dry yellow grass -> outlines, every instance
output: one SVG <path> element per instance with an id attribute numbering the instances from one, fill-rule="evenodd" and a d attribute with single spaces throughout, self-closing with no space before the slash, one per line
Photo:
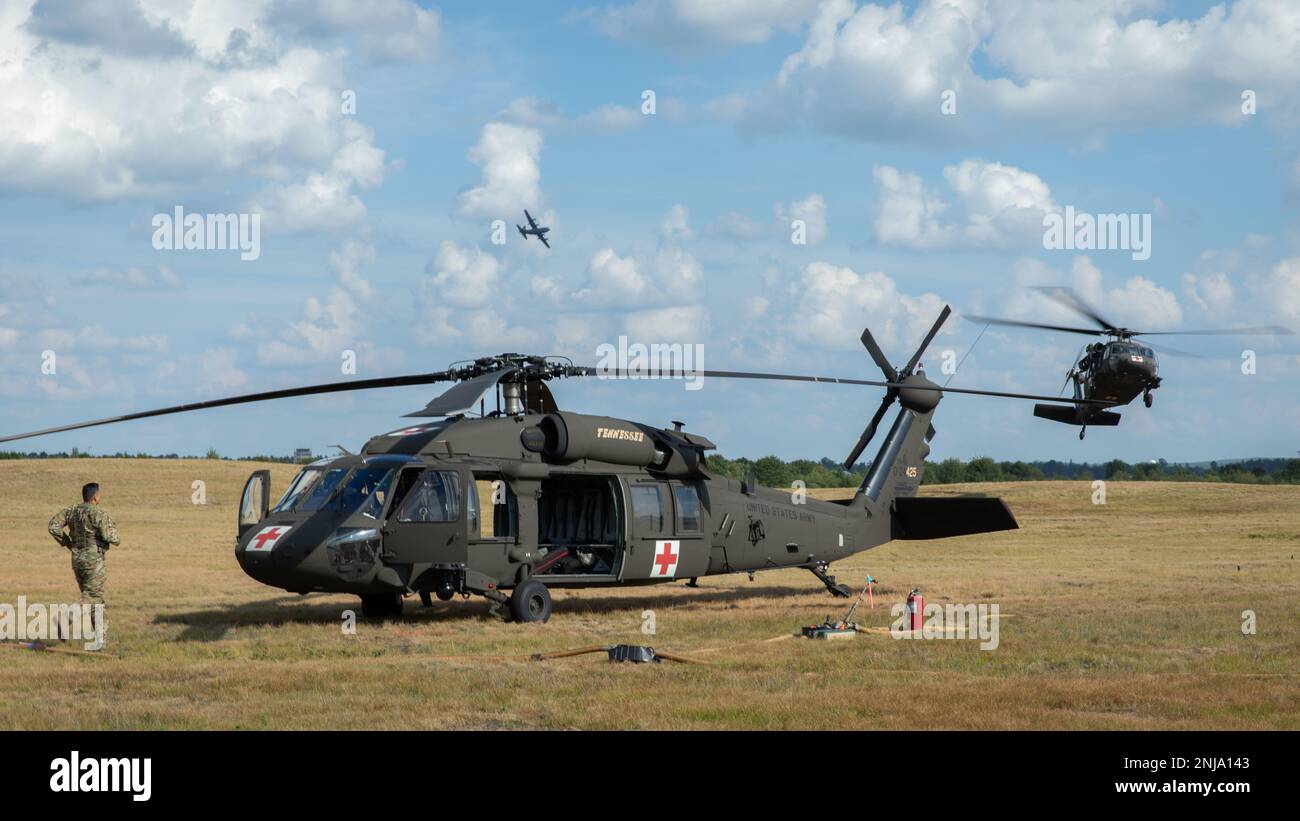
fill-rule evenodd
<path id="1" fill-rule="evenodd" d="M 1107 506 L 1093 506 L 1086 482 L 926 488 L 927 493 L 993 492 L 1010 501 L 1023 530 L 955 540 L 890 544 L 835 566 L 841 579 L 857 585 L 868 571 L 882 580 L 875 609 L 860 612 L 864 625 L 887 627 L 889 607 L 919 585 L 931 602 L 997 603 L 1005 615 L 998 650 L 983 652 L 974 641 L 895 641 L 887 635 L 860 636 L 852 642 L 763 641 L 844 611 L 806 571 L 703 578 L 697 591 L 684 586 L 555 592 L 555 615 L 547 625 L 512 625 L 489 619 L 481 598 L 423 609 L 409 599 L 403 623 L 359 623 L 355 637 L 342 634 L 339 614 L 358 605 L 348 596 L 295 596 L 261 586 L 240 572 L 231 551 L 238 493 L 253 464 L 212 461 L 55 460 L 0 462 L 0 602 L 76 600 L 67 554 L 45 535 L 45 520 L 91 478 L 104 484 L 105 506 L 119 521 L 124 543 L 110 554 L 111 659 L 0 650 L 0 728 L 1122 728 L 1300 728 L 1300 487 L 1150 483 L 1112 483 Z M 711 665 L 612 665 L 596 655 L 544 662 L 491 658 L 617 642 L 642 643 L 711 660 Z M 191 505 L 192 481 L 207 482 L 208 505 Z M 640 634 L 643 609 L 656 612 L 657 636 Z M 1257 612 L 1258 635 L 1242 636 L 1241 613 Z M 294 469 L 271 465 L 277 493 Z"/>

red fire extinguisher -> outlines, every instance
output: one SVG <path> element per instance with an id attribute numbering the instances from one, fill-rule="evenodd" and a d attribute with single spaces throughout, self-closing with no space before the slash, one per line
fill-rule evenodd
<path id="1" fill-rule="evenodd" d="M 908 597 L 906 605 L 908 620 L 907 618 L 908 629 L 912 631 L 921 631 L 923 626 L 923 619 L 924 603 L 923 596 L 918 588 L 913 588 Z"/>

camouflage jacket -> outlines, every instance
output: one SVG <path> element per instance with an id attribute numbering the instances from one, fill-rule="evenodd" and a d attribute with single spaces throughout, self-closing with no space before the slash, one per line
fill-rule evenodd
<path id="1" fill-rule="evenodd" d="M 109 546 L 119 544 L 116 525 L 107 512 L 95 505 L 83 503 L 78 505 L 66 508 L 55 515 L 49 522 L 48 529 L 52 537 L 63 546 L 75 551 L 89 549 L 108 550 Z"/>

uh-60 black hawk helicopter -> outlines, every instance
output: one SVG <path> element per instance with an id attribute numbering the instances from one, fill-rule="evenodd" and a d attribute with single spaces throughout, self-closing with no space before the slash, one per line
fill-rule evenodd
<path id="1" fill-rule="evenodd" d="M 933 539 L 1017 528 L 1011 512 L 1000 498 L 917 498 L 941 389 L 918 368 L 921 356 L 950 313 L 947 306 L 904 368 L 895 371 L 867 329 L 861 339 L 888 381 L 704 370 L 689 376 L 777 380 L 885 387 L 886 395 L 844 464 L 854 465 L 895 401 L 901 407 L 855 496 L 841 503 L 811 499 L 797 505 L 792 492 L 711 475 L 704 454 L 715 445 L 677 423 L 671 428 L 558 410 L 547 381 L 576 376 L 646 376 L 628 371 L 599 372 L 560 358 L 509 354 L 487 357 L 434 373 L 332 383 L 232 397 L 137 413 L 0 438 L 0 442 L 135 419 L 290 397 L 451 381 L 458 383 L 411 416 L 431 420 L 371 438 L 360 451 L 306 465 L 272 506 L 269 471 L 255 471 L 244 488 L 238 514 L 237 561 L 251 578 L 302 595 L 317 591 L 358 594 L 366 616 L 399 615 L 405 595 L 418 594 L 425 605 L 457 595 L 482 595 L 519 621 L 545 621 L 551 613 L 550 589 L 664 582 L 715 574 L 790 568 L 811 570 L 836 596 L 851 592 L 826 571 L 829 563 L 894 539 Z M 1088 405 L 1091 401 L 966 389 L 947 391 Z M 497 410 L 483 413 L 488 392 L 496 393 Z"/>
<path id="2" fill-rule="evenodd" d="M 1060 287 L 1035 288 L 1097 324 L 1097 328 L 1081 328 L 993 318 L 967 314 L 965 318 L 978 323 L 1032 328 L 1088 335 L 1110 336 L 1110 341 L 1089 344 L 1082 349 L 1066 375 L 1065 385 L 1073 383 L 1074 399 L 1101 400 L 1090 404 L 1035 404 L 1034 416 L 1062 423 L 1080 426 L 1079 439 L 1083 440 L 1088 426 L 1117 426 L 1122 416 L 1106 407 L 1127 405 L 1140 394 L 1149 409 L 1153 402 L 1151 392 L 1162 384 L 1155 353 L 1150 346 L 1134 337 L 1160 335 L 1266 335 L 1291 334 L 1291 330 L 1279 326 L 1167 331 L 1140 331 L 1117 326 L 1105 319 L 1071 289 Z M 1197 355 L 1163 346 L 1163 353 L 1201 358 Z"/>

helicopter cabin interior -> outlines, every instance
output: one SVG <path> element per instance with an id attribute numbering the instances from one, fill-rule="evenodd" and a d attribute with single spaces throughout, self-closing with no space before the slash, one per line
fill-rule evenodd
<path id="1" fill-rule="evenodd" d="M 624 532 L 617 480 L 611 476 L 573 475 L 554 475 L 541 482 L 541 493 L 537 504 L 538 546 L 543 556 L 534 567 L 533 576 L 617 576 L 622 553 Z"/>

